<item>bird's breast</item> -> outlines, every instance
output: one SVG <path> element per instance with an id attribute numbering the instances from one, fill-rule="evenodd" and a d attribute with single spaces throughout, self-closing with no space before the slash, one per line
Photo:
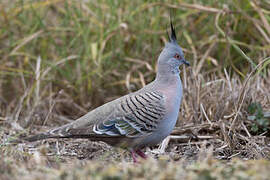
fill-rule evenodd
<path id="1" fill-rule="evenodd" d="M 161 90 L 165 98 L 165 101 L 166 113 L 163 120 L 160 122 L 159 126 L 159 130 L 162 137 L 163 138 L 164 138 L 170 134 L 175 126 L 176 122 L 178 118 L 179 111 L 182 98 L 182 86 L 180 78 L 175 80 L 165 88 L 164 89 L 162 88 Z"/>
<path id="2" fill-rule="evenodd" d="M 166 86 L 167 87 L 161 88 L 161 90 L 165 98 L 165 106 L 167 110 L 169 116 L 177 112 L 178 114 L 182 98 L 182 93 L 183 93 L 181 80 L 180 77 L 175 77 L 175 79 L 171 80 L 171 82 Z"/>

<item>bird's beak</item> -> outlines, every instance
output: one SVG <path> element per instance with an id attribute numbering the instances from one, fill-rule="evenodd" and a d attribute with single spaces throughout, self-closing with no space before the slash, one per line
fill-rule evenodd
<path id="1" fill-rule="evenodd" d="M 184 60 L 183 59 L 183 63 L 188 66 L 190 66 L 190 63 L 188 61 Z"/>

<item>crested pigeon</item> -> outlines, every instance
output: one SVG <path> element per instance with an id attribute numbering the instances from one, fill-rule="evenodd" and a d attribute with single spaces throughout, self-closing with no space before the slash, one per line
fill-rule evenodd
<path id="1" fill-rule="evenodd" d="M 91 111 L 73 122 L 51 130 L 47 132 L 24 138 L 13 142 L 19 143 L 23 141 L 28 141 L 30 142 L 50 138 L 86 138 L 95 141 L 102 141 L 114 146 L 125 148 L 131 151 L 132 158 L 136 162 L 137 155 L 143 158 L 147 157 L 141 149 L 145 147 L 155 145 L 159 143 L 169 135 L 175 126 L 177 120 L 181 102 L 183 90 L 179 72 L 179 66 L 183 64 L 189 65 L 189 62 L 184 59 L 184 55 L 180 46 L 177 44 L 175 30 L 171 21 L 171 34 L 169 35 L 169 39 L 158 58 L 157 71 L 155 80 L 136 92 L 131 93 L 103 105 Z"/>

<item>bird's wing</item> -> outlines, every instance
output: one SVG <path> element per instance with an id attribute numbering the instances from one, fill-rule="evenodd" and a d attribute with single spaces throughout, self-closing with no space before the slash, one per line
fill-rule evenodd
<path id="1" fill-rule="evenodd" d="M 165 99 L 163 94 L 157 91 L 151 92 L 142 92 L 131 94 L 122 98 L 122 100 L 116 106 L 117 108 L 104 120 L 95 124 L 93 128 L 93 132 L 100 135 L 114 136 L 137 137 L 145 135 L 150 133 L 156 130 L 159 123 L 164 117 L 165 113 Z"/>
<path id="2" fill-rule="evenodd" d="M 104 105 L 89 113 L 74 122 L 49 131 L 47 132 L 24 138 L 20 140 L 14 140 L 13 143 L 19 143 L 22 141 L 33 141 L 50 138 L 83 138 L 104 140 L 109 139 L 116 139 L 128 137 L 131 138 L 143 136 L 147 134 L 151 133 L 156 130 L 159 123 L 164 117 L 166 111 L 165 106 L 165 99 L 163 94 L 157 91 L 145 92 L 140 91 L 136 93 L 130 94 L 125 96 L 120 99 Z M 118 143 L 117 139 L 114 143 Z"/>

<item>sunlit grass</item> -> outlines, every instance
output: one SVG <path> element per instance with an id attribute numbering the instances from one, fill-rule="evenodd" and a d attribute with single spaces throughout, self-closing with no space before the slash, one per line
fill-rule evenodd
<path id="1" fill-rule="evenodd" d="M 163 46 L 169 21 L 169 14 L 172 14 L 172 19 L 176 26 L 179 44 L 185 49 L 186 58 L 190 60 L 196 73 L 204 73 L 208 69 L 222 72 L 225 67 L 243 76 L 262 59 L 269 55 L 269 44 L 265 38 L 270 36 L 266 24 L 262 24 L 262 19 L 257 15 L 261 11 L 265 12 L 264 17 L 268 17 L 268 11 L 261 5 L 257 11 L 253 2 L 245 0 L 228 2 L 226 1 L 217 3 L 208 1 L 201 5 L 192 4 L 185 6 L 189 1 L 177 4 L 177 1 L 170 3 L 159 3 L 155 1 L 149 2 L 138 1 L 132 2 L 126 1 L 69 1 L 53 0 L 49 1 L 27 1 L 17 0 L 16 3 L 3 2 L 2 6 L 6 8 L 1 18 L 3 22 L 1 30 L 1 77 L 13 81 L 17 78 L 11 74 L 21 74 L 26 76 L 26 82 L 32 81 L 28 78 L 26 71 L 33 73 L 37 57 L 41 56 L 41 72 L 49 67 L 53 69 L 48 73 L 44 79 L 55 84 L 55 88 L 64 88 L 78 100 L 96 93 L 100 89 L 113 89 L 114 94 L 125 93 L 124 89 L 118 86 L 106 88 L 106 84 L 123 80 L 133 64 L 124 60 L 127 56 L 148 62 L 154 67 L 158 54 Z M 56 66 L 57 62 L 72 56 L 76 56 L 76 58 Z M 136 70 L 144 73 L 148 70 L 142 67 Z M 132 73 L 132 78 L 139 78 L 139 73 Z M 154 75 L 153 73 L 145 82 L 151 81 Z M 208 55 L 204 56 L 208 49 Z M 142 85 L 136 84 L 137 88 Z M 13 72 L 12 68 L 17 70 Z"/>
<path id="2" fill-rule="evenodd" d="M 44 126 L 54 127 L 70 122 L 94 108 L 131 91 L 135 91 L 154 79 L 158 55 L 166 42 L 170 16 L 176 27 L 178 42 L 184 51 L 185 57 L 192 64 L 190 68 L 181 70 L 185 93 L 176 130 L 182 129 L 184 123 L 193 123 L 190 129 L 197 128 L 207 135 L 213 133 L 219 136 L 219 144 L 213 143 L 215 147 L 221 148 L 224 156 L 230 158 L 235 156 L 253 158 L 269 158 L 269 149 L 265 148 L 266 141 L 260 140 L 269 137 L 269 132 L 264 130 L 254 121 L 248 121 L 246 117 L 255 115 L 247 113 L 246 109 L 253 101 L 263 106 L 261 110 L 265 115 L 270 107 L 269 101 L 270 27 L 270 3 L 265 0 L 232 0 L 228 1 L 204 0 L 141 1 L 81 0 L 48 0 L 44 1 L 32 0 L 1 0 L 0 5 L 0 124 L 4 128 L 0 130 L 2 140 L 19 132 L 29 134 L 39 130 L 44 131 Z M 30 171 L 27 166 L 38 165 L 33 171 L 32 177 L 48 177 L 52 174 L 59 177 L 76 175 L 82 173 L 87 175 L 94 170 L 101 169 L 101 174 L 89 174 L 94 177 L 113 176 L 117 177 L 119 172 L 127 176 L 131 173 L 136 177 L 140 177 L 140 173 L 148 171 L 150 166 L 155 168 L 151 173 L 162 177 L 168 173 L 178 177 L 176 169 L 188 178 L 201 177 L 221 177 L 225 178 L 232 173 L 237 177 L 247 177 L 255 174 L 251 167 L 265 163 L 265 167 L 269 167 L 269 162 L 246 162 L 236 160 L 234 164 L 225 164 L 211 160 L 186 166 L 179 162 L 170 164 L 163 161 L 153 162 L 151 160 L 136 172 L 132 172 L 133 165 L 128 164 L 124 170 L 112 163 L 106 169 L 97 163 L 90 163 L 80 170 L 81 165 L 73 164 L 74 171 L 65 171 L 66 166 L 51 159 L 34 155 L 21 153 L 18 149 L 0 144 L 0 154 L 6 157 L 0 159 L 0 168 L 5 170 L 4 175 L 8 176 L 22 168 L 23 173 Z M 258 125 L 258 131 L 252 133 L 251 128 L 253 124 Z M 163 173 L 155 172 L 160 168 L 168 170 Z M 209 125 L 210 128 L 203 129 L 199 125 Z M 56 168 L 47 167 L 51 162 Z M 12 169 L 18 159 L 19 165 Z M 263 169 L 259 169 L 263 173 L 268 173 Z"/>

